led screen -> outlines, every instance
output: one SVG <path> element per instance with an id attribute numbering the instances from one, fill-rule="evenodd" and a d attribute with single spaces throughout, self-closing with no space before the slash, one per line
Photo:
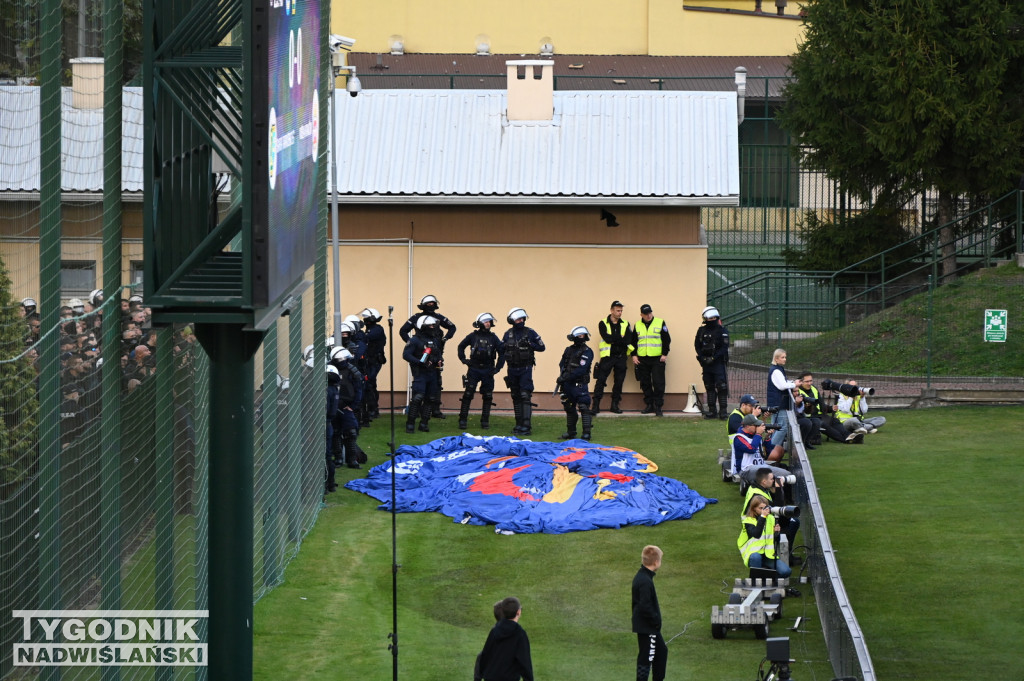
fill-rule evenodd
<path id="1" fill-rule="evenodd" d="M 254 303 L 263 305 L 272 304 L 297 284 L 315 260 L 319 175 L 322 170 L 318 161 L 321 87 L 320 0 L 265 0 L 267 14 L 265 63 L 255 67 L 266 67 L 266 146 L 256 144 L 266 150 L 266 164 L 255 164 L 265 177 L 256 180 L 265 183 L 266 209 L 254 211 Z M 262 203 L 262 191 L 256 191 L 253 198 Z M 258 45 L 255 58 L 261 57 Z"/>

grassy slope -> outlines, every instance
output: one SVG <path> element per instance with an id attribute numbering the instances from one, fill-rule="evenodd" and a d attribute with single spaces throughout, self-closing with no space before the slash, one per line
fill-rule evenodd
<path id="1" fill-rule="evenodd" d="M 598 441 L 612 442 L 650 453 L 664 474 L 684 481 L 706 496 L 722 496 L 721 502 L 698 513 L 693 519 L 643 527 L 554 535 L 501 536 L 488 527 L 461 526 L 438 514 L 405 514 L 398 516 L 400 673 L 403 680 L 466 679 L 492 620 L 491 605 L 502 596 L 516 594 L 524 601 L 523 625 L 531 636 L 537 678 L 590 679 L 632 678 L 637 642 L 630 630 L 630 582 L 638 566 L 640 548 L 653 542 L 665 549 L 665 562 L 657 580 L 667 639 L 686 631 L 669 644 L 672 677 L 714 679 L 751 678 L 765 651 L 750 631 L 730 633 L 724 642 L 710 638 L 710 606 L 727 602 L 722 583 L 742 574 L 735 542 L 740 500 L 734 488 L 722 484 L 714 459 L 718 447 L 724 440 L 722 423 L 645 418 L 599 420 L 595 430 Z M 391 519 L 368 497 L 342 489 L 334 495 L 286 575 L 286 582 L 256 604 L 256 679 L 388 679 L 392 674 L 386 636 L 391 630 Z M 811 597 L 788 601 L 784 620 L 773 627 L 773 635 L 791 635 L 797 673 L 804 678 L 831 678 Z M 386 436 L 382 423 L 364 432 L 372 462 L 380 462 Z M 563 418 L 537 418 L 534 439 L 554 439 L 564 426 Z M 810 618 L 807 635 L 784 631 L 799 614 Z M 493 433 L 511 426 L 510 419 L 500 418 Z M 425 442 L 428 436 L 417 434 L 410 441 Z M 453 432 L 450 421 L 437 430 Z"/>
<path id="2" fill-rule="evenodd" d="M 1024 376 L 1024 330 L 1020 327 L 1024 316 L 1024 271 L 1012 264 L 983 270 L 936 289 L 933 300 L 933 343 L 932 370 L 935 375 L 985 376 Z M 818 371 L 847 371 L 861 373 L 924 375 L 926 370 L 928 294 L 920 294 L 862 321 L 808 340 L 787 340 L 785 346 L 790 355 L 803 358 L 804 365 L 816 367 Z M 1006 343 L 985 343 L 982 333 L 985 309 L 1007 309 L 1009 318 L 1009 333 Z M 734 360 L 764 363 L 764 349 L 759 348 L 746 351 L 739 349 L 732 353 Z"/>

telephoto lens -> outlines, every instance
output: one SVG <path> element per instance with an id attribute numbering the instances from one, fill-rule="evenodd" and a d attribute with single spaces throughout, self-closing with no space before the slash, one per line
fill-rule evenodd
<path id="1" fill-rule="evenodd" d="M 797 518 L 800 514 L 800 506 L 779 506 L 777 507 L 770 507 L 770 511 L 772 515 L 778 518 Z"/>

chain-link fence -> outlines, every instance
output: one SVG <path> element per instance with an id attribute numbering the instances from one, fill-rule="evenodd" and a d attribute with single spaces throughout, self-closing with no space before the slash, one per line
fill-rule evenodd
<path id="1" fill-rule="evenodd" d="M 142 95 L 138 87 L 125 87 L 140 66 L 141 2 L 39 0 L 4 4 L 0 12 L 0 137 L 4 142 L 0 167 L 0 611 L 0 679 L 61 678 L 206 678 L 205 667 L 66 667 L 61 670 L 17 663 L 11 653 L 25 633 L 12 611 L 207 610 L 209 605 L 208 574 L 210 498 L 208 485 L 210 417 L 210 361 L 190 325 L 153 327 L 143 288 Z M 255 398 L 244 412 L 252 415 L 255 440 L 253 600 L 282 581 L 285 567 L 316 520 L 323 494 L 323 375 L 313 375 L 302 361 L 302 348 L 326 336 L 326 250 L 321 248 L 299 305 L 270 328 L 255 358 Z M 318 241 L 325 244 L 326 204 L 322 201 Z M 237 200 L 226 186 L 222 208 Z M 205 621 L 196 632 L 206 642 Z"/>

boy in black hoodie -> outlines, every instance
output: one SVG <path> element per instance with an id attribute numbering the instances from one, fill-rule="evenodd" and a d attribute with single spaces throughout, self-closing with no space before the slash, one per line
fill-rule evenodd
<path id="1" fill-rule="evenodd" d="M 480 667 L 483 677 L 487 681 L 534 681 L 529 640 L 526 632 L 518 623 L 521 612 L 521 603 L 516 597 L 507 597 L 500 603 L 503 617 L 492 629 L 489 634 L 479 658 Z"/>

